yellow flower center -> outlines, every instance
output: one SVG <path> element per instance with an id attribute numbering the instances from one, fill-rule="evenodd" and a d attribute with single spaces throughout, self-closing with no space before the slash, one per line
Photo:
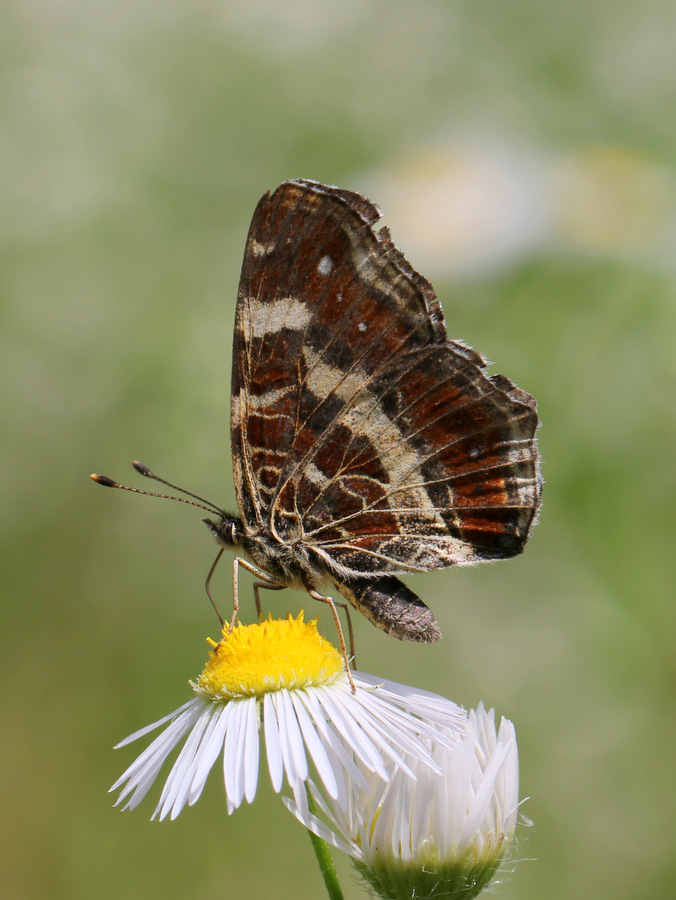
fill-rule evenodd
<path id="1" fill-rule="evenodd" d="M 317 632 L 316 619 L 304 624 L 302 610 L 295 619 L 290 615 L 284 620 L 273 620 L 271 616 L 260 624 L 238 625 L 229 634 L 227 624 L 223 630 L 223 636 L 219 644 L 209 640 L 213 647 L 213 651 L 197 682 L 192 683 L 194 689 L 215 699 L 229 699 L 234 697 L 257 696 L 283 689 L 299 689 L 332 681 L 343 673 L 343 660 L 338 651 Z"/>

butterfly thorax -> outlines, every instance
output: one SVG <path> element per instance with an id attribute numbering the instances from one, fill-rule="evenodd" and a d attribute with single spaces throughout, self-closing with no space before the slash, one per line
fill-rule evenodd
<path id="1" fill-rule="evenodd" d="M 271 576 L 281 585 L 306 590 L 315 589 L 323 579 L 323 574 L 312 565 L 307 554 L 287 543 L 281 542 L 266 531 L 250 532 L 240 518 L 225 514 L 219 522 L 208 519 L 203 520 L 219 543 L 225 548 L 234 549 L 241 547 L 249 558 L 258 566 Z"/>

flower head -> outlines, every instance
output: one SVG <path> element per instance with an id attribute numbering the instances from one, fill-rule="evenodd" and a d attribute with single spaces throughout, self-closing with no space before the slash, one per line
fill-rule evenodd
<path id="1" fill-rule="evenodd" d="M 288 807 L 304 825 L 331 844 L 352 856 L 359 870 L 380 896 L 394 900 L 433 897 L 475 897 L 491 880 L 514 833 L 518 804 L 518 755 L 514 726 L 504 717 L 496 730 L 493 710 L 487 712 L 481 704 L 468 715 L 468 730 L 457 742 L 431 742 L 431 751 L 442 772 L 410 762 L 417 778 L 403 777 L 402 771 L 393 771 L 387 781 L 367 776 L 367 791 L 355 785 L 348 806 L 340 808 L 312 785 L 312 796 L 329 825 L 312 814 L 304 798 L 284 799 Z"/>
<path id="2" fill-rule="evenodd" d="M 354 694 L 344 669 L 342 657 L 317 631 L 316 620 L 305 624 L 302 611 L 296 619 L 269 620 L 257 625 L 237 625 L 230 634 L 225 627 L 221 642 L 215 643 L 206 666 L 192 686 L 196 696 L 170 714 L 133 734 L 116 746 L 121 747 L 170 722 L 115 783 L 110 790 L 122 789 L 116 805 L 126 800 L 125 809 L 137 807 L 147 793 L 173 749 L 185 741 L 167 777 L 153 818 L 175 818 L 186 805 L 195 804 L 218 757 L 222 755 L 223 773 L 228 812 L 234 811 L 245 800 L 253 802 L 258 784 L 261 716 L 269 774 L 275 791 L 280 792 L 285 776 L 297 802 L 305 796 L 303 784 L 309 779 L 311 766 L 324 793 L 341 809 L 347 805 L 354 782 L 365 791 L 369 775 L 382 782 L 398 772 L 414 778 L 414 767 L 440 769 L 430 753 L 431 739 L 441 725 L 449 736 L 436 739 L 453 743 L 465 725 L 465 712 L 443 698 L 354 671 Z"/>

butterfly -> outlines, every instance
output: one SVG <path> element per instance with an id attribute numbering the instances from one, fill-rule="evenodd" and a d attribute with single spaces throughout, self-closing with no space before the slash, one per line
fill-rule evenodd
<path id="1" fill-rule="evenodd" d="M 269 588 L 294 587 L 331 602 L 319 589 L 328 583 L 381 630 L 402 639 L 433 643 L 441 635 L 434 613 L 397 575 L 513 557 L 523 550 L 540 505 L 541 482 L 535 433 L 539 423 L 534 399 L 502 375 L 485 375 L 485 360 L 465 343 L 447 338 L 442 308 L 431 285 L 409 263 L 393 243 L 388 229 L 373 230 L 381 212 L 361 194 L 305 179 L 287 181 L 257 203 L 247 239 L 237 299 L 232 367 L 231 442 L 239 516 L 215 508 L 216 517 L 204 520 L 221 546 L 247 554 L 235 562 L 255 573 Z"/>

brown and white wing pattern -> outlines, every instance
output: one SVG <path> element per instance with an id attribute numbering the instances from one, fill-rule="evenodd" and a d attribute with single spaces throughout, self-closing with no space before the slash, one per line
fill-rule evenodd
<path id="1" fill-rule="evenodd" d="M 431 285 L 410 266 L 391 240 L 388 229 L 372 230 L 380 211 L 361 195 L 309 181 L 290 181 L 260 200 L 249 231 L 238 297 L 233 361 L 232 438 L 236 487 L 245 530 L 266 536 L 288 554 L 297 554 L 332 581 L 361 609 L 360 594 L 379 581 L 385 593 L 404 587 L 391 575 L 396 572 L 421 571 L 513 556 L 523 549 L 540 503 L 540 483 L 535 435 L 538 422 L 535 400 L 502 375 L 486 376 L 484 360 L 468 346 L 447 338 L 442 310 Z"/>

